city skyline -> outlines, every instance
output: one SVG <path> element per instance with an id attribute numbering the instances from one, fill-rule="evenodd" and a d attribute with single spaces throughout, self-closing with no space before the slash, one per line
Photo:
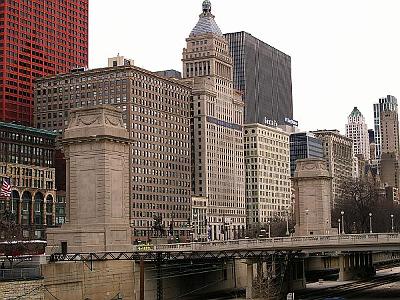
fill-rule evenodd
<path id="1" fill-rule="evenodd" d="M 376 1 L 330 1 L 323 4 L 313 0 L 298 2 L 288 0 L 277 3 L 267 2 L 259 3 L 254 1 L 243 6 L 239 1 L 213 0 L 213 10 L 216 15 L 216 20 L 224 33 L 244 30 L 274 47 L 290 55 L 292 59 L 294 118 L 300 122 L 300 128 L 304 130 L 329 129 L 337 129 L 344 133 L 344 126 L 348 113 L 354 106 L 358 106 L 366 118 L 369 129 L 373 127 L 373 104 L 388 94 L 396 96 L 400 95 L 400 88 L 396 82 L 395 69 L 400 67 L 400 60 L 396 55 L 400 49 L 400 45 L 390 40 L 399 24 L 394 15 L 400 5 L 392 1 L 387 1 L 383 4 Z M 90 2 L 90 45 L 89 64 L 90 68 L 105 66 L 107 57 L 112 57 L 118 53 L 134 59 L 136 65 L 154 71 L 172 68 L 181 71 L 180 53 L 184 46 L 184 39 L 189 33 L 187 28 L 193 27 L 201 1 L 147 1 L 134 4 L 124 0 L 116 6 L 117 14 L 112 14 L 106 3 Z M 136 10 L 144 13 L 135 14 L 135 18 L 130 17 Z M 276 26 L 285 20 L 285 26 Z M 269 10 L 274 12 L 265 17 Z M 154 26 L 155 22 L 164 26 Z M 158 54 L 162 47 L 163 55 Z M 100 22 L 106 19 L 110 21 Z"/>

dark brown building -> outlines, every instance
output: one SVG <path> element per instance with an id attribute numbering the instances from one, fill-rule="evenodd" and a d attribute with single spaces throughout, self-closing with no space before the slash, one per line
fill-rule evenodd
<path id="1" fill-rule="evenodd" d="M 69 111 L 74 108 L 95 106 L 104 104 L 114 106 L 123 110 L 123 119 L 132 141 L 130 164 L 132 217 L 135 237 L 143 239 L 153 234 L 154 217 L 161 216 L 163 220 L 163 225 L 167 229 L 173 224 L 175 235 L 187 235 L 191 209 L 190 148 L 190 109 L 191 89 L 177 80 L 165 78 L 135 66 L 120 66 L 70 73 L 37 80 L 35 90 L 35 123 L 37 127 L 55 131 L 62 133 L 67 125 Z"/>

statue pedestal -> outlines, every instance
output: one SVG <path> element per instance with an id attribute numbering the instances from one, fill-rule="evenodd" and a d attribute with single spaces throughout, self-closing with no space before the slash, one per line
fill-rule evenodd
<path id="1" fill-rule="evenodd" d="M 102 106 L 98 107 L 76 110 L 72 111 L 69 125 L 64 134 L 62 142 L 66 159 L 67 187 L 67 216 L 68 222 L 60 228 L 49 229 L 47 234 L 48 242 L 48 251 L 60 251 L 61 242 L 66 243 L 68 252 L 73 253 L 81 252 L 132 251 L 129 212 L 129 153 L 130 149 L 128 134 L 123 125 L 121 112 L 112 107 Z"/>
<path id="2" fill-rule="evenodd" d="M 297 236 L 318 235 L 331 235 L 338 231 L 331 226 L 332 178 L 329 173 L 326 160 L 317 158 L 310 159 L 301 159 L 296 162 L 296 171 L 293 179 L 295 194 L 295 210 L 296 224 L 295 233 Z"/>

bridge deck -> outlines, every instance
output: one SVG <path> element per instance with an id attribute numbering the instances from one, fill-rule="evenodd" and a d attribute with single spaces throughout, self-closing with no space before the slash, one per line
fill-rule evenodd
<path id="1" fill-rule="evenodd" d="M 400 234 L 396 233 L 378 233 L 374 234 L 349 234 L 330 236 L 316 236 L 294 237 L 263 238 L 261 239 L 248 239 L 191 243 L 165 244 L 152 246 L 153 251 L 169 252 L 180 251 L 223 251 L 231 250 L 235 251 L 244 250 L 286 250 L 308 252 L 315 252 L 316 250 L 325 251 L 333 251 L 335 250 L 346 251 L 347 248 L 350 251 L 381 251 L 386 249 L 393 250 L 400 250 Z M 140 252 L 143 246 L 138 245 L 134 250 Z"/>
<path id="2" fill-rule="evenodd" d="M 50 261 L 54 262 L 59 261 L 85 261 L 108 260 L 129 260 L 162 261 L 208 259 L 230 259 L 239 258 L 243 259 L 259 257 L 265 257 L 277 252 L 283 253 L 302 254 L 328 252 L 383 252 L 387 251 L 400 252 L 400 234 L 396 233 L 386 233 L 380 234 L 364 234 L 325 236 L 287 237 L 260 239 L 250 239 L 206 242 L 200 243 L 186 243 L 153 245 L 145 244 L 133 246 L 133 252 L 78 253 L 67 254 L 55 253 L 50 255 Z"/>

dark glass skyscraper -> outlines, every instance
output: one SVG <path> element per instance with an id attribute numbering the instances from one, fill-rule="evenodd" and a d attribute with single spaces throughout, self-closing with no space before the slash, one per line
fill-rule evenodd
<path id="1" fill-rule="evenodd" d="M 296 167 L 296 162 L 298 159 L 313 158 L 323 158 L 324 156 L 322 141 L 317 138 L 311 133 L 305 132 L 297 133 L 291 134 L 289 139 L 290 141 L 290 159 L 291 175 L 293 178 Z"/>
<path id="2" fill-rule="evenodd" d="M 286 118 L 293 119 L 293 106 L 292 91 L 291 68 L 291 57 L 247 33 L 248 32 L 240 32 L 223 34 L 229 44 L 231 54 L 234 64 L 234 87 L 243 92 L 243 98 L 245 102 L 245 123 L 260 123 L 264 124 L 273 121 L 284 124 Z"/>

